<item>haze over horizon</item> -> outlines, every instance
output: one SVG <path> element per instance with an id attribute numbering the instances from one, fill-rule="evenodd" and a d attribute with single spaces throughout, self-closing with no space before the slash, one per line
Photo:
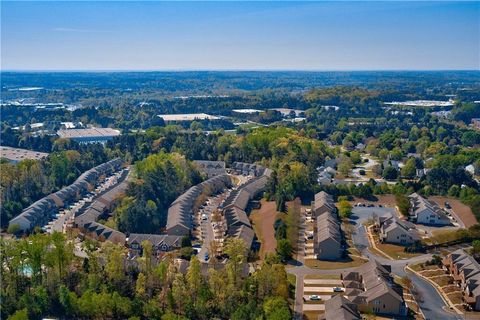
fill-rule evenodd
<path id="1" fill-rule="evenodd" d="M 193 70 L 312 71 L 409 70 L 480 70 L 480 2 L 437 2 L 37 2 L 2 2 L 1 18 L 1 70 L 52 71 L 188 71 Z"/>

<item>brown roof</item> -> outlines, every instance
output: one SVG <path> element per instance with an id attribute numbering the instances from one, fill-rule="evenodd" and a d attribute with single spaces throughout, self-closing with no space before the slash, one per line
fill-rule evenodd
<path id="1" fill-rule="evenodd" d="M 358 311 L 357 306 L 341 294 L 338 294 L 329 299 L 325 301 L 325 315 L 324 320 L 356 320 L 361 319 L 361 315 Z"/>

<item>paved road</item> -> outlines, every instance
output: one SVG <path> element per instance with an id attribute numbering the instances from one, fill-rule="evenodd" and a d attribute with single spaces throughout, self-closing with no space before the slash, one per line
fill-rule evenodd
<path id="1" fill-rule="evenodd" d="M 202 240 L 202 246 L 200 252 L 199 250 L 198 259 L 202 262 L 209 262 L 205 258 L 205 254 L 209 252 L 210 248 L 210 243 L 214 238 L 214 234 L 212 225 L 211 214 L 214 209 L 214 205 L 207 205 L 202 212 L 207 215 L 207 220 L 200 220 L 201 225 L 200 226 L 203 235 Z"/>
<path id="2" fill-rule="evenodd" d="M 441 297 L 432 285 L 426 281 L 421 278 L 410 272 L 409 271 L 408 275 L 412 281 L 414 288 L 418 293 L 422 299 L 419 303 L 419 306 L 426 318 L 426 320 L 435 320 L 439 319 L 446 320 L 460 320 L 464 318 L 460 315 L 447 311 L 448 308 Z"/>
<path id="3" fill-rule="evenodd" d="M 304 279 L 304 275 L 300 273 L 296 274 L 296 287 L 295 296 L 294 315 L 294 319 L 302 319 L 303 309 L 303 295 Z M 301 216 L 300 221 L 299 234 L 297 246 L 297 258 L 296 263 L 299 267 L 304 266 L 305 248 L 305 240 L 304 242 L 305 235 L 306 223 L 305 214 L 304 210 L 301 210 Z"/>

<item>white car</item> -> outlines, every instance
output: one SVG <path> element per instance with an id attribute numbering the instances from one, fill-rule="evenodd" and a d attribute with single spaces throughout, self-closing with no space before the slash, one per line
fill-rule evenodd
<path id="1" fill-rule="evenodd" d="M 208 220 L 208 216 L 206 214 L 202 214 L 201 219 L 205 221 L 206 220 Z"/>

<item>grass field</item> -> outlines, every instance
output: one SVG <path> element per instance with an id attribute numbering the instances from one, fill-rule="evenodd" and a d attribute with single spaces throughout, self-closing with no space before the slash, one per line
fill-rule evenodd
<path id="1" fill-rule="evenodd" d="M 357 257 L 352 256 L 342 261 L 324 261 L 313 259 L 305 259 L 305 265 L 312 268 L 322 269 L 329 270 L 335 269 L 348 268 L 357 267 L 363 264 L 368 260 Z"/>

